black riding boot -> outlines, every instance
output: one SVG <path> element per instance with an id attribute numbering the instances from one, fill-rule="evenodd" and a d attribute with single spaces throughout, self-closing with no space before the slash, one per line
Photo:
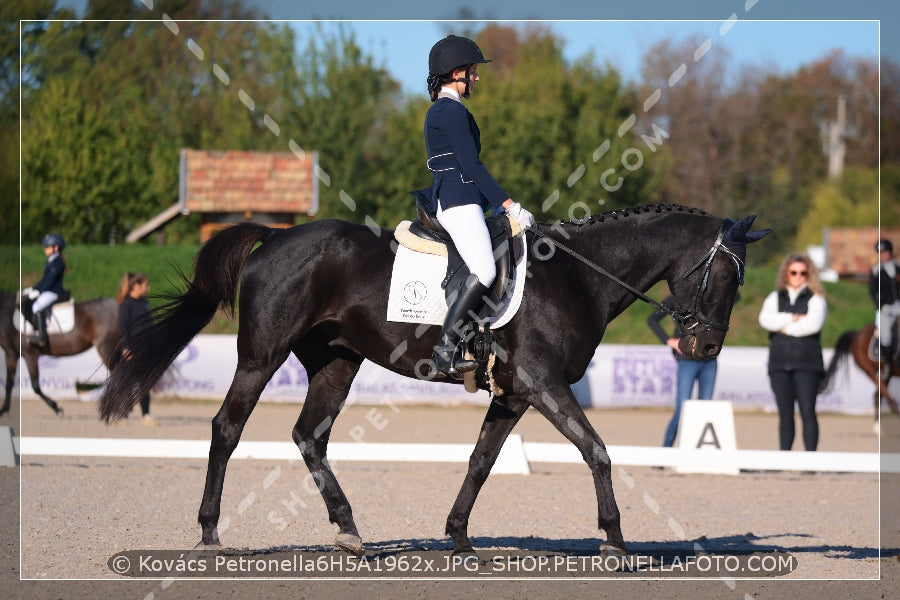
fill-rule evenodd
<path id="1" fill-rule="evenodd" d="M 432 360 L 436 369 L 435 379 L 442 379 L 448 376 L 458 380 L 462 378 L 464 373 L 476 370 L 478 365 L 475 361 L 463 359 L 459 354 L 459 345 L 462 330 L 466 323 L 471 320 L 470 311 L 477 314 L 485 298 L 489 294 L 489 290 L 476 279 L 474 283 L 468 284 L 461 289 L 455 301 L 448 310 L 438 342 L 434 349 Z"/>
<path id="2" fill-rule="evenodd" d="M 47 325 L 48 313 L 52 309 L 48 308 L 34 313 L 33 317 L 33 322 L 36 332 L 35 334 L 28 336 L 28 342 L 33 345 L 39 348 L 46 348 L 49 342 L 48 340 Z"/>

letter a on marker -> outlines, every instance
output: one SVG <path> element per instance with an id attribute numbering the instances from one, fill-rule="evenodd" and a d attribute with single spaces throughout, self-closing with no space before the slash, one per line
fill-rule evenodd
<path id="1" fill-rule="evenodd" d="M 696 446 L 696 448 L 700 448 L 705 445 L 711 445 L 718 449 L 722 449 L 712 422 L 706 422 L 700 437 Z M 707 438 L 707 434 L 712 437 L 709 441 Z"/>

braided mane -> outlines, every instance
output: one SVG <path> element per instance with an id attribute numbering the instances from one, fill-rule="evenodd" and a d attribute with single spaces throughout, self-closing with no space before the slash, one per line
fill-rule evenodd
<path id="1" fill-rule="evenodd" d="M 621 218 L 626 218 L 633 214 L 650 213 L 677 212 L 684 212 L 689 214 L 708 215 L 707 211 L 694 207 L 690 207 L 674 204 L 652 204 L 612 210 L 601 214 L 593 215 L 585 219 L 572 219 L 564 223 L 579 226 L 587 224 L 600 223 L 604 222 L 608 219 L 617 220 Z"/>

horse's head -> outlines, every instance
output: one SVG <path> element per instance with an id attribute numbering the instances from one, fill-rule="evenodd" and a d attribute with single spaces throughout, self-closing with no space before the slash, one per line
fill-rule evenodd
<path id="1" fill-rule="evenodd" d="M 771 229 L 748 231 L 756 217 L 752 215 L 735 222 L 729 219 L 723 221 L 711 246 L 699 259 L 687 258 L 694 261 L 687 270 L 670 283 L 676 302 L 676 318 L 680 320 L 682 335 L 678 346 L 685 356 L 697 360 L 709 360 L 719 355 L 726 334 L 733 305 L 736 299 L 739 286 L 743 284 L 747 244 L 758 240 L 770 233 Z"/>

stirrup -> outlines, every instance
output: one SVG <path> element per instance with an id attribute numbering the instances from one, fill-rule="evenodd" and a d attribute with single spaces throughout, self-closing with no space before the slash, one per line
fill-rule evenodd
<path id="1" fill-rule="evenodd" d="M 457 380 L 462 380 L 464 374 L 476 370 L 479 364 L 472 360 L 464 358 L 461 353 L 460 342 L 458 342 L 450 349 L 449 344 L 445 345 L 440 344 L 434 348 L 432 356 L 432 364 L 434 368 L 433 379 L 443 379 L 448 377 Z"/>
<path id="2" fill-rule="evenodd" d="M 450 378 L 458 381 L 463 379 L 464 374 L 477 370 L 478 362 L 463 358 L 458 352 L 455 351 L 448 364 L 435 352 L 432 358 L 432 362 L 434 369 L 432 379 L 439 380 Z"/>
<path id="3" fill-rule="evenodd" d="M 29 335 L 27 338 L 27 342 L 31 345 L 36 347 L 42 349 L 47 347 L 48 343 L 44 338 L 38 335 Z"/>

